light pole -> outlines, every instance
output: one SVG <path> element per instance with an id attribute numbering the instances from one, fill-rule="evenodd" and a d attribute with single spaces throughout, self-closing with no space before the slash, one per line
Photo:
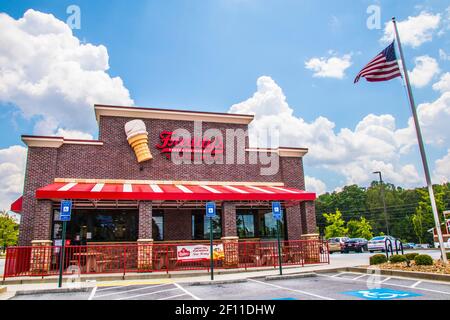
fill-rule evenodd
<path id="1" fill-rule="evenodd" d="M 383 204 L 385 220 L 387 234 L 385 235 L 390 235 L 389 225 L 387 213 L 385 198 L 384 191 L 384 185 L 383 183 L 381 171 L 375 171 L 374 174 L 378 174 L 381 188 L 381 196 Z"/>

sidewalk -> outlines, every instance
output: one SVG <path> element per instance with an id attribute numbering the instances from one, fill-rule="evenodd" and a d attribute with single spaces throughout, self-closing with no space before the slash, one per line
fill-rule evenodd
<path id="1" fill-rule="evenodd" d="M 77 288 L 74 290 L 87 290 L 96 286 L 115 286 L 139 284 L 147 284 L 170 283 L 175 282 L 180 283 L 195 282 L 210 281 L 210 274 L 205 271 L 201 273 L 197 272 L 179 272 L 168 274 L 127 274 L 123 280 L 123 275 L 94 275 L 88 278 L 84 277 L 80 282 L 74 283 L 68 282 L 64 278 L 62 288 Z M 243 280 L 248 278 L 252 278 L 279 275 L 279 269 L 270 268 L 255 270 L 239 271 L 239 269 L 231 270 L 221 270 L 214 273 L 214 281 L 230 281 Z M 56 277 L 49 277 L 54 282 L 48 283 L 44 283 L 6 284 L 7 288 L 7 293 L 0 293 L 0 300 L 5 300 L 14 296 L 17 291 L 27 291 L 31 290 L 42 291 L 47 291 L 51 289 L 58 289 Z M 314 271 L 335 269 L 340 267 L 327 265 L 314 265 L 302 267 L 296 266 L 287 266 L 283 267 L 283 275 L 303 273 L 309 273 Z"/>

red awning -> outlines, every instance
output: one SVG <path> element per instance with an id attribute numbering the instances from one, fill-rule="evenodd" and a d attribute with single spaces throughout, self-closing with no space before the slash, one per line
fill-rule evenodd
<path id="1" fill-rule="evenodd" d="M 55 183 L 36 190 L 36 198 L 41 199 L 84 199 L 107 200 L 295 200 L 299 201 L 310 200 L 315 200 L 316 196 L 315 193 L 307 192 L 298 189 L 274 186 L 225 185 L 191 185 L 169 184 L 133 184 L 91 183 Z"/>
<path id="2" fill-rule="evenodd" d="M 23 196 L 21 196 L 11 204 L 10 212 L 11 211 L 12 211 L 16 213 L 21 213 L 22 209 Z"/>

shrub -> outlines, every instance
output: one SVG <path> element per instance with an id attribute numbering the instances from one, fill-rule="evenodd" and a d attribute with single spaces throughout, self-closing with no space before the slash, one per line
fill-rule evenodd
<path id="1" fill-rule="evenodd" d="M 387 262 L 387 259 L 385 255 L 383 254 L 377 254 L 370 257 L 370 265 L 375 265 L 385 263 Z"/>
<path id="2" fill-rule="evenodd" d="M 412 252 L 414 253 L 409 253 L 405 254 L 406 259 L 410 261 L 412 261 L 416 258 L 415 257 L 419 255 L 419 253 Z"/>
<path id="3" fill-rule="evenodd" d="M 418 265 L 433 265 L 433 260 L 431 256 L 424 254 L 420 254 L 416 256 L 414 260 L 417 266 Z"/>
<path id="4" fill-rule="evenodd" d="M 450 252 L 448 252 L 446 253 L 447 259 L 449 259 L 450 261 Z"/>
<path id="5" fill-rule="evenodd" d="M 407 260 L 406 256 L 404 255 L 392 255 L 389 259 L 390 262 L 393 263 L 397 263 L 406 262 Z"/>

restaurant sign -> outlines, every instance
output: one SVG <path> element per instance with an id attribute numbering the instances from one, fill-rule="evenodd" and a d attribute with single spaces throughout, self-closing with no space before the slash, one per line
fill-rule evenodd
<path id="1" fill-rule="evenodd" d="M 194 158 L 194 154 L 200 154 L 200 158 L 202 159 L 206 157 L 216 157 L 223 154 L 224 148 L 222 139 L 219 137 L 208 139 L 196 136 L 190 139 L 186 139 L 182 137 L 174 137 L 174 132 L 170 131 L 162 131 L 160 134 L 160 143 L 155 146 L 169 159 L 170 159 L 173 152 L 178 154 L 183 157 Z"/>
<path id="2" fill-rule="evenodd" d="M 210 245 L 198 245 L 187 245 L 177 246 L 177 260 L 182 261 L 210 260 Z M 223 260 L 224 256 L 223 244 L 213 245 L 213 260 Z"/>

